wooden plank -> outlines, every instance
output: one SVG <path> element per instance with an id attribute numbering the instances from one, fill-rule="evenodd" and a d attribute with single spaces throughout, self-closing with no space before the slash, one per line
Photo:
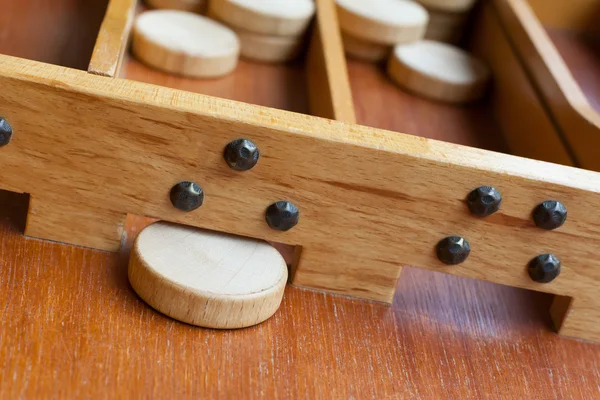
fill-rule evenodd
<path id="1" fill-rule="evenodd" d="M 600 159 L 596 150 L 600 145 L 600 116 L 593 108 L 573 77 L 567 66 L 545 31 L 526 2 L 521 0 L 495 0 L 494 4 L 498 11 L 501 20 L 515 48 L 527 69 L 530 77 L 540 92 L 570 147 L 577 165 L 587 169 L 600 170 Z"/>
<path id="2" fill-rule="evenodd" d="M 502 29 L 491 3 L 486 3 L 478 19 L 473 31 L 478 33 L 472 36 L 471 48 L 474 53 L 485 60 L 493 72 L 492 107 L 494 114 L 512 154 L 544 161 L 552 162 L 565 165 L 574 165 L 574 161 L 569 154 L 566 146 L 546 110 L 544 103 L 540 99 Z"/>
<path id="3" fill-rule="evenodd" d="M 317 15 L 307 58 L 307 67 L 310 109 L 310 114 L 349 123 L 356 123 L 355 114 L 345 58 L 337 17 L 334 0 L 316 0 Z"/>
<path id="4" fill-rule="evenodd" d="M 282 306 L 272 319 L 257 327 L 231 331 L 200 329 L 168 319 L 143 303 L 133 292 L 127 279 L 128 248 L 145 222 L 129 216 L 121 255 L 23 238 L 12 221 L 25 212 L 17 201 L 12 206 L 0 192 L 0 319 L 0 338 L 0 398 L 70 398 L 265 398 L 272 399 L 329 397 L 334 398 L 392 398 L 457 399 L 482 398 L 487 394 L 502 398 L 544 399 L 553 398 L 597 398 L 600 394 L 598 385 L 600 346 L 557 337 L 548 327 L 547 310 L 551 296 L 406 267 L 392 307 L 287 287 Z"/>
<path id="5" fill-rule="evenodd" d="M 12 143 L 1 149 L 2 189 L 30 193 L 33 202 L 77 205 L 72 215 L 111 215 L 132 213 L 215 230 L 302 246 L 303 251 L 293 279 L 296 284 L 387 302 L 392 300 L 400 265 L 404 264 L 567 296 L 593 296 L 600 281 L 600 263 L 595 256 L 595 246 L 600 236 L 600 214 L 595 211 L 600 201 L 600 175 L 596 173 L 394 133 L 122 80 L 108 80 L 78 71 L 2 56 L 0 60 L 1 110 L 16 131 Z M 64 240 L 115 251 L 119 243 L 114 219 L 96 218 L 87 225 L 59 223 L 50 206 L 46 219 L 38 217 L 28 223 L 28 232 L 45 232 L 43 238 Z M 263 155 L 257 167 L 246 173 L 231 171 L 222 159 L 223 146 L 236 137 L 247 137 L 257 143 Z M 495 186 L 505 196 L 502 211 L 484 220 L 469 216 L 464 200 L 470 190 L 483 184 Z M 564 201 L 569 211 L 568 223 L 557 231 L 540 231 L 531 220 L 532 209 L 546 198 Z M 198 182 L 206 192 L 205 205 L 191 214 L 174 209 L 168 199 L 170 187 L 183 179 Z M 294 202 L 301 211 L 301 223 L 289 232 L 273 232 L 264 221 L 265 207 L 281 198 Z M 434 245 L 449 234 L 462 234 L 471 241 L 472 254 L 466 263 L 451 268 L 436 260 Z M 565 264 L 560 278 L 549 284 L 533 283 L 525 270 L 530 259 L 545 252 L 555 253 Z M 598 334 L 597 325 L 589 327 L 588 338 Z M 93 243 L 88 232 L 99 232 Z"/>
<path id="6" fill-rule="evenodd" d="M 110 0 L 105 16 L 100 29 L 89 66 L 88 71 L 93 74 L 110 77 L 116 77 L 119 71 L 128 46 L 130 33 L 138 0 Z"/>

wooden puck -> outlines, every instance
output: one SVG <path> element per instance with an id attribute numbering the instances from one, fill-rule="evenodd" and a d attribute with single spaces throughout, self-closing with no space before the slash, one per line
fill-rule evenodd
<path id="1" fill-rule="evenodd" d="M 240 48 L 239 41 L 236 34 L 230 29 L 223 25 L 208 18 L 189 12 L 170 10 L 156 10 L 142 13 L 136 20 L 133 31 L 132 52 L 138 59 L 152 67 L 167 72 L 185 76 L 203 78 L 216 77 L 228 74 L 234 70 L 237 64 Z"/>
<path id="2" fill-rule="evenodd" d="M 169 9 L 185 11 L 200 13 L 204 11 L 207 4 L 207 0 L 145 0 L 146 4 L 151 8 L 156 9 Z"/>
<path id="3" fill-rule="evenodd" d="M 286 263 L 278 251 L 266 242 L 257 240 L 204 231 L 193 228 L 160 222 L 151 225 L 143 230 L 136 239 L 131 253 L 128 272 L 130 283 L 138 295 L 153 308 L 177 320 L 202 327 L 225 329 L 243 328 L 261 323 L 272 316 L 280 306 L 288 276 Z"/>
<path id="4" fill-rule="evenodd" d="M 374 0 L 370 1 L 360 0 L 337 0 L 337 11 L 342 31 L 358 39 L 368 42 L 391 45 L 415 41 L 423 38 L 428 21 L 428 14 L 425 8 L 417 3 L 406 0 Z"/>
<path id="5" fill-rule="evenodd" d="M 372 62 L 379 62 L 385 60 L 389 55 L 392 49 L 392 46 L 369 42 L 356 38 L 342 31 L 342 37 L 345 53 L 349 56 L 360 60 Z"/>
<path id="6" fill-rule="evenodd" d="M 239 38 L 241 45 L 241 56 L 245 58 L 260 62 L 275 63 L 290 61 L 296 58 L 301 52 L 304 42 L 305 36 L 296 37 L 288 36 L 275 36 L 256 34 L 245 31 L 238 30 L 236 32 Z"/>
<path id="7" fill-rule="evenodd" d="M 490 71 L 484 63 L 459 48 L 446 44 L 427 40 L 423 40 L 412 44 L 395 46 L 388 64 L 388 74 L 397 84 L 411 92 L 427 98 L 452 103 L 465 103 L 477 100 L 483 96 L 490 77 Z"/>
<path id="8" fill-rule="evenodd" d="M 284 1 L 270 0 L 211 0 L 209 4 L 210 13 L 234 28 L 257 34 L 281 36 L 300 36 L 306 31 L 315 12 L 315 5 L 313 0 L 288 0 Z"/>
<path id="9" fill-rule="evenodd" d="M 476 0 L 416 0 L 420 3 L 427 8 L 433 10 L 443 11 L 450 12 L 462 12 L 470 10 L 475 4 Z"/>
<path id="10" fill-rule="evenodd" d="M 449 28 L 454 27 L 464 26 L 467 22 L 470 15 L 468 12 L 456 13 L 451 13 L 435 11 L 429 11 L 429 22 L 428 27 L 434 26 L 440 28 L 445 27 Z"/>

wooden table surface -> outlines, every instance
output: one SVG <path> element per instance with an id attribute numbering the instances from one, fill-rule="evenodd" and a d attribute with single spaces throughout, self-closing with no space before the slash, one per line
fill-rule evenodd
<path id="1" fill-rule="evenodd" d="M 27 209 L 27 197 L 0 191 L 0 398 L 153 398 L 269 398 L 379 399 L 396 398 L 452 399 L 478 398 L 535 399 L 600 398 L 600 345 L 560 338 L 552 332 L 548 309 L 552 298 L 548 295 L 409 268 L 404 268 L 392 306 L 288 287 L 280 312 L 261 326 L 235 331 L 206 330 L 178 323 L 152 310 L 135 295 L 127 281 L 127 247 L 144 221 L 130 217 L 121 255 L 25 238 L 21 234 Z M 105 1 L 75 0 L 0 0 L 0 52 L 85 69 Z M 355 99 L 360 122 L 471 145 L 505 151 L 486 108 L 460 109 L 432 104 L 403 94 L 386 82 L 376 68 L 351 62 L 349 66 L 354 91 L 363 94 Z M 301 112 L 305 100 L 285 96 L 286 106 Z M 145 74 L 143 79 L 160 80 L 132 63 L 131 74 Z M 292 82 L 295 71 L 278 75 L 287 82 Z M 222 84 L 237 97 L 230 84 Z M 264 74 L 268 66 L 252 73 Z M 75 35 L 64 26 L 82 33 Z M 267 105 L 273 98 L 261 98 Z"/>

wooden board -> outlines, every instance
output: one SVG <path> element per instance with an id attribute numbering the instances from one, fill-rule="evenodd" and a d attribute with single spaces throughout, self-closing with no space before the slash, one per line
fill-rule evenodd
<path id="1" fill-rule="evenodd" d="M 115 77 L 120 69 L 129 43 L 129 38 L 138 1 L 139 0 L 110 0 L 103 22 L 98 35 L 90 63 L 88 67 L 88 72 L 98 75 L 111 77 Z"/>
<path id="2" fill-rule="evenodd" d="M 3 263 L 0 272 L 0 339 L 0 398 L 218 398 L 317 398 L 325 393 L 333 398 L 459 398 L 598 398 L 600 346 L 557 337 L 551 330 L 547 310 L 552 296 L 405 267 L 394 301 L 390 306 L 288 287 L 280 311 L 263 325 L 244 330 L 222 331 L 200 329 L 173 321 L 152 310 L 135 295 L 127 280 L 128 248 L 146 220 L 128 217 L 123 249 L 120 255 L 25 238 L 20 234 L 27 203 L 0 192 L 0 255 Z"/>
<path id="3" fill-rule="evenodd" d="M 27 229 L 27 235 L 110 250 L 118 250 L 125 214 L 133 213 L 220 231 L 302 246 L 302 254 L 293 279 L 296 284 L 371 299 L 391 302 L 400 268 L 404 264 L 568 296 L 577 296 L 574 306 L 583 312 L 570 312 L 564 333 L 598 339 L 595 293 L 600 271 L 593 252 L 600 233 L 600 216 L 594 209 L 600 198 L 600 176 L 596 173 L 394 133 L 122 80 L 111 80 L 78 71 L 2 56 L 0 60 L 3 112 L 16 131 L 11 145 L 1 149 L 0 167 L 4 171 L 1 188 L 32 194 Z M 231 170 L 222 159 L 223 146 L 236 137 L 248 137 L 257 143 L 262 153 L 260 165 L 244 175 Z M 483 184 L 495 185 L 504 195 L 503 211 L 485 220 L 470 217 L 463 202 L 470 190 Z M 449 268 L 436 260 L 433 248 L 439 239 L 456 232 L 469 238 L 474 251 L 466 264 Z M 200 210 L 188 214 L 174 209 L 167 198 L 172 184 L 185 179 L 198 182 L 206 192 L 206 201 Z M 531 220 L 531 210 L 544 199 L 562 200 L 569 210 L 569 222 L 558 231 L 540 231 Z M 529 260 L 542 252 L 556 253 L 566 265 L 560 279 L 544 286 L 530 281 L 525 268 Z M 301 209 L 302 222 L 289 232 L 275 232 L 264 221 L 264 208 L 279 199 L 291 200 Z"/>

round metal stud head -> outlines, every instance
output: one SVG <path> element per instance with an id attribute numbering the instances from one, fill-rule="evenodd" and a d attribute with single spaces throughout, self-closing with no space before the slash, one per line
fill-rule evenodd
<path id="1" fill-rule="evenodd" d="M 201 187 L 195 183 L 185 181 L 177 184 L 171 189 L 170 195 L 170 199 L 174 207 L 185 212 L 189 212 L 198 208 L 203 204 L 204 198 L 204 193 Z"/>
<path id="2" fill-rule="evenodd" d="M 465 261 L 469 255 L 471 250 L 469 242 L 461 236 L 451 236 L 443 239 L 437 244 L 436 249 L 438 259 L 442 262 L 448 265 L 456 265 Z"/>
<path id="3" fill-rule="evenodd" d="M 492 187 L 488 186 L 483 186 L 471 191 L 467 198 L 467 204 L 471 214 L 480 217 L 486 217 L 498 211 L 500 208 L 502 201 L 502 197 L 499 191 Z"/>
<path id="4" fill-rule="evenodd" d="M 559 276 L 561 269 L 561 262 L 554 254 L 542 254 L 533 259 L 529 264 L 528 269 L 529 274 L 532 280 L 541 283 L 546 283 L 550 282 Z"/>
<path id="5" fill-rule="evenodd" d="M 288 231 L 298 224 L 300 215 L 298 208 L 295 205 L 288 201 L 279 201 L 269 206 L 266 211 L 266 221 L 271 228 L 282 231 Z"/>
<path id="6" fill-rule="evenodd" d="M 560 201 L 548 200 L 538 205 L 533 212 L 533 218 L 536 225 L 540 228 L 548 230 L 556 229 L 563 225 L 567 218 L 567 209 Z"/>
<path id="7" fill-rule="evenodd" d="M 4 146 L 8 144 L 10 141 L 12 137 L 13 131 L 11 126 L 6 119 L 0 117 L 0 146 Z"/>
<path id="8" fill-rule="evenodd" d="M 225 160 L 232 169 L 239 171 L 246 171 L 252 169 L 258 162 L 260 155 L 259 150 L 255 143 L 247 139 L 238 139 L 229 143 L 225 148 L 224 155 Z"/>

